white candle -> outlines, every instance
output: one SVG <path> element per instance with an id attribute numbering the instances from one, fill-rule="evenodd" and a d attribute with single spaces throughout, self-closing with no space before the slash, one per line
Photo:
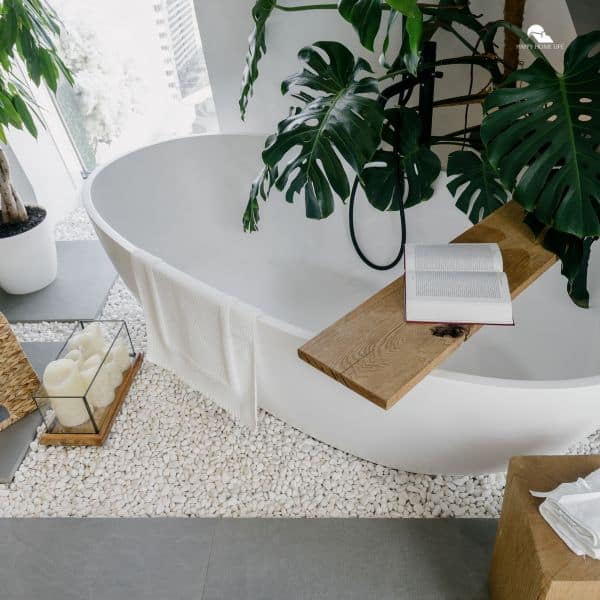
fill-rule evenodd
<path id="1" fill-rule="evenodd" d="M 120 341 L 116 341 L 112 349 L 109 353 L 107 360 L 110 362 L 114 363 L 117 368 L 121 373 L 130 367 L 131 362 L 131 358 L 129 355 L 129 349 L 127 345 Z"/>
<path id="2" fill-rule="evenodd" d="M 63 358 L 66 359 L 74 361 L 79 367 L 83 361 L 83 357 L 80 349 L 74 349 L 67 353 Z"/>
<path id="3" fill-rule="evenodd" d="M 85 328 L 82 332 L 73 336 L 69 342 L 67 349 L 70 350 L 79 349 L 81 352 L 84 359 L 85 359 L 95 354 L 103 354 L 105 349 L 105 339 L 101 328 L 98 323 L 92 323 Z"/>
<path id="4" fill-rule="evenodd" d="M 77 364 L 71 359 L 59 359 L 48 364 L 43 374 L 43 383 L 47 394 L 51 397 L 51 405 L 54 410 L 59 421 L 64 427 L 74 427 L 82 424 L 89 420 L 89 415 L 82 398 L 76 398 L 83 395 L 86 385 L 79 372 Z"/>
<path id="5" fill-rule="evenodd" d="M 106 362 L 103 368 L 106 373 L 106 378 L 110 387 L 113 392 L 115 388 L 121 384 L 123 378 L 121 370 L 117 366 L 114 362 Z"/>
<path id="6" fill-rule="evenodd" d="M 102 364 L 103 356 L 96 354 L 90 357 L 83 362 L 80 368 L 80 372 L 83 379 L 86 383 L 86 389 L 93 382 L 87 394 L 88 401 L 96 408 L 101 408 L 109 405 L 114 399 L 114 394 L 115 388 L 122 382 L 122 375 L 115 365 L 107 360 Z"/>
<path id="7" fill-rule="evenodd" d="M 98 354 L 94 354 L 84 361 L 80 367 L 80 374 L 84 382 L 87 391 L 86 398 L 91 405 L 95 407 L 103 407 L 111 402 L 106 398 L 109 394 L 102 376 L 102 372 L 98 373 L 99 366 L 102 361 L 102 357 Z M 94 380 L 90 388 L 91 381 Z"/>

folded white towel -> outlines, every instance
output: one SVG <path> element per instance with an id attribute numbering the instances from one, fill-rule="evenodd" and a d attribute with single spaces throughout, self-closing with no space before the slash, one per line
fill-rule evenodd
<path id="1" fill-rule="evenodd" d="M 208 286 L 140 249 L 136 249 L 132 256 L 133 270 L 145 316 L 148 339 L 147 356 L 149 360 L 173 372 L 190 386 L 204 393 L 243 424 L 254 429 L 256 425 L 257 402 L 256 393 L 255 342 L 256 321 L 260 312 Z"/>
<path id="2" fill-rule="evenodd" d="M 540 513 L 572 551 L 578 555 L 586 555 L 596 559 L 600 559 L 600 468 L 584 478 L 580 478 L 574 482 L 560 484 L 555 490 L 548 492 L 542 492 L 530 491 L 533 496 L 545 499 L 539 508 Z"/>

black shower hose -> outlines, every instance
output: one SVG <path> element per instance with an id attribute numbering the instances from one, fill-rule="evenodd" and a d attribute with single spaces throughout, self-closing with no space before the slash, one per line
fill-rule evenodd
<path id="1" fill-rule="evenodd" d="M 405 211 L 402 197 L 397 198 L 398 202 L 401 227 L 401 242 L 399 250 L 396 257 L 389 263 L 384 265 L 373 263 L 363 252 L 356 237 L 354 222 L 354 211 L 356 195 L 359 183 L 358 177 L 356 177 L 352 188 L 349 203 L 349 227 L 351 240 L 356 252 L 363 262 L 373 269 L 382 271 L 391 269 L 399 263 L 404 254 L 406 239 L 406 228 Z M 397 186 L 394 193 L 398 196 L 400 195 L 397 190 L 400 190 L 399 186 Z"/>

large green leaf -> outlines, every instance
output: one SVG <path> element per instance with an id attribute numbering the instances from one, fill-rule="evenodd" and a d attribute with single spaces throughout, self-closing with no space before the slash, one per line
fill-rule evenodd
<path id="1" fill-rule="evenodd" d="M 279 123 L 277 133 L 269 138 L 262 155 L 266 168 L 269 189 L 273 184 L 280 190 L 286 190 L 286 201 L 293 202 L 295 195 L 303 192 L 307 217 L 317 219 L 327 217 L 334 209 L 334 192 L 344 201 L 351 191 L 348 176 L 341 158 L 359 175 L 380 144 L 383 110 L 377 100 L 378 88 L 377 81 L 369 76 L 361 76 L 361 72 L 372 71 L 364 59 L 355 59 L 351 52 L 342 44 L 335 42 L 318 42 L 301 50 L 298 57 L 306 64 L 302 71 L 286 80 L 282 85 L 283 94 L 293 89 L 294 96 L 302 105 L 294 109 L 289 117 Z M 257 223 L 257 191 L 262 186 L 254 185 L 249 202 L 253 208 L 248 224 Z"/>
<path id="2" fill-rule="evenodd" d="M 580 238 L 600 235 L 600 155 L 597 150 L 600 143 L 600 53 L 596 50 L 600 41 L 600 30 L 579 37 L 568 47 L 564 59 L 564 72 L 560 74 L 540 55 L 528 69 L 514 71 L 507 81 L 508 85 L 523 83 L 525 87 L 504 87 L 495 91 L 487 97 L 484 106 L 486 113 L 481 129 L 489 160 L 498 173 L 505 186 L 514 191 L 514 198 L 542 222 L 559 231 L 572 234 Z"/>
<path id="3" fill-rule="evenodd" d="M 382 4 L 381 0 L 338 0 L 338 9 L 343 18 L 352 24 L 359 36 L 361 44 L 369 50 L 374 50 L 374 42 L 380 28 L 382 13 Z"/>
<path id="4" fill-rule="evenodd" d="M 561 273 L 567 278 L 567 291 L 574 303 L 583 308 L 589 308 L 589 293 L 587 289 L 587 276 L 591 247 L 598 237 L 591 237 L 581 238 L 546 227 L 537 219 L 533 213 L 528 213 L 525 218 L 525 222 L 531 229 L 536 237 L 540 237 L 545 248 L 557 255 L 561 262 Z"/>
<path id="5" fill-rule="evenodd" d="M 386 147 L 377 151 L 362 173 L 363 186 L 369 202 L 379 210 L 398 210 L 400 201 L 404 198 L 404 206 L 410 207 L 430 198 L 434 191 L 432 185 L 440 173 L 441 163 L 437 155 L 426 146 L 420 143 L 421 125 L 418 114 L 413 108 L 397 107 L 386 110 L 382 137 Z"/>
<path id="6" fill-rule="evenodd" d="M 258 230 L 258 224 L 260 219 L 259 204 L 259 197 L 266 201 L 273 181 L 276 177 L 276 170 L 272 170 L 266 165 L 253 182 L 251 188 L 248 202 L 244 212 L 242 221 L 244 231 L 249 232 L 254 232 Z M 270 142 L 267 139 L 267 144 Z"/>
<path id="7" fill-rule="evenodd" d="M 411 74 L 416 75 L 420 56 L 423 28 L 423 15 L 417 3 L 417 0 L 386 0 L 387 4 L 392 8 L 406 17 L 406 29 L 407 39 L 403 41 L 401 54 L 403 62 Z"/>
<path id="8" fill-rule="evenodd" d="M 276 0 L 257 0 L 252 10 L 252 18 L 254 22 L 254 28 L 249 38 L 249 45 L 245 60 L 245 66 L 243 74 L 241 95 L 239 101 L 239 105 L 242 119 L 245 118 L 248 102 L 253 92 L 253 88 L 259 74 L 258 67 L 259 62 L 266 51 L 266 24 L 276 4 Z"/>
<path id="9" fill-rule="evenodd" d="M 16 54 L 22 59 L 31 80 L 38 86 L 43 80 L 52 91 L 56 91 L 60 75 L 64 77 L 69 83 L 73 83 L 72 75 L 57 54 L 56 47 L 56 37 L 60 32 L 60 22 L 54 10 L 44 0 L 6 0 L 0 3 L 0 139 L 6 140 L 4 128 L 9 125 L 22 129 L 24 125 L 32 135 L 37 136 L 35 117 L 41 119 L 35 101 L 24 84 L 19 81 L 13 69 Z"/>
<path id="10" fill-rule="evenodd" d="M 498 180 L 495 172 L 484 153 L 481 157 L 471 151 L 455 151 L 448 156 L 447 174 L 454 178 L 447 183 L 448 190 L 456 197 L 456 206 L 469 217 L 472 223 L 477 223 L 502 206 L 507 200 L 508 192 Z M 458 189 L 466 185 L 457 196 Z"/>

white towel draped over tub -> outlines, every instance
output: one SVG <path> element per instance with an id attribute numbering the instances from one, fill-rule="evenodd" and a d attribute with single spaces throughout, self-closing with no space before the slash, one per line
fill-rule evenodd
<path id="1" fill-rule="evenodd" d="M 206 395 L 244 425 L 252 428 L 256 426 L 257 403 L 255 357 L 255 327 L 259 312 L 235 299 L 219 292 L 140 249 L 135 249 L 132 255 L 133 270 L 145 316 L 148 340 L 147 353 L 149 360 L 173 372 L 187 384 Z M 168 315 L 176 315 L 175 320 L 164 319 Z"/>

